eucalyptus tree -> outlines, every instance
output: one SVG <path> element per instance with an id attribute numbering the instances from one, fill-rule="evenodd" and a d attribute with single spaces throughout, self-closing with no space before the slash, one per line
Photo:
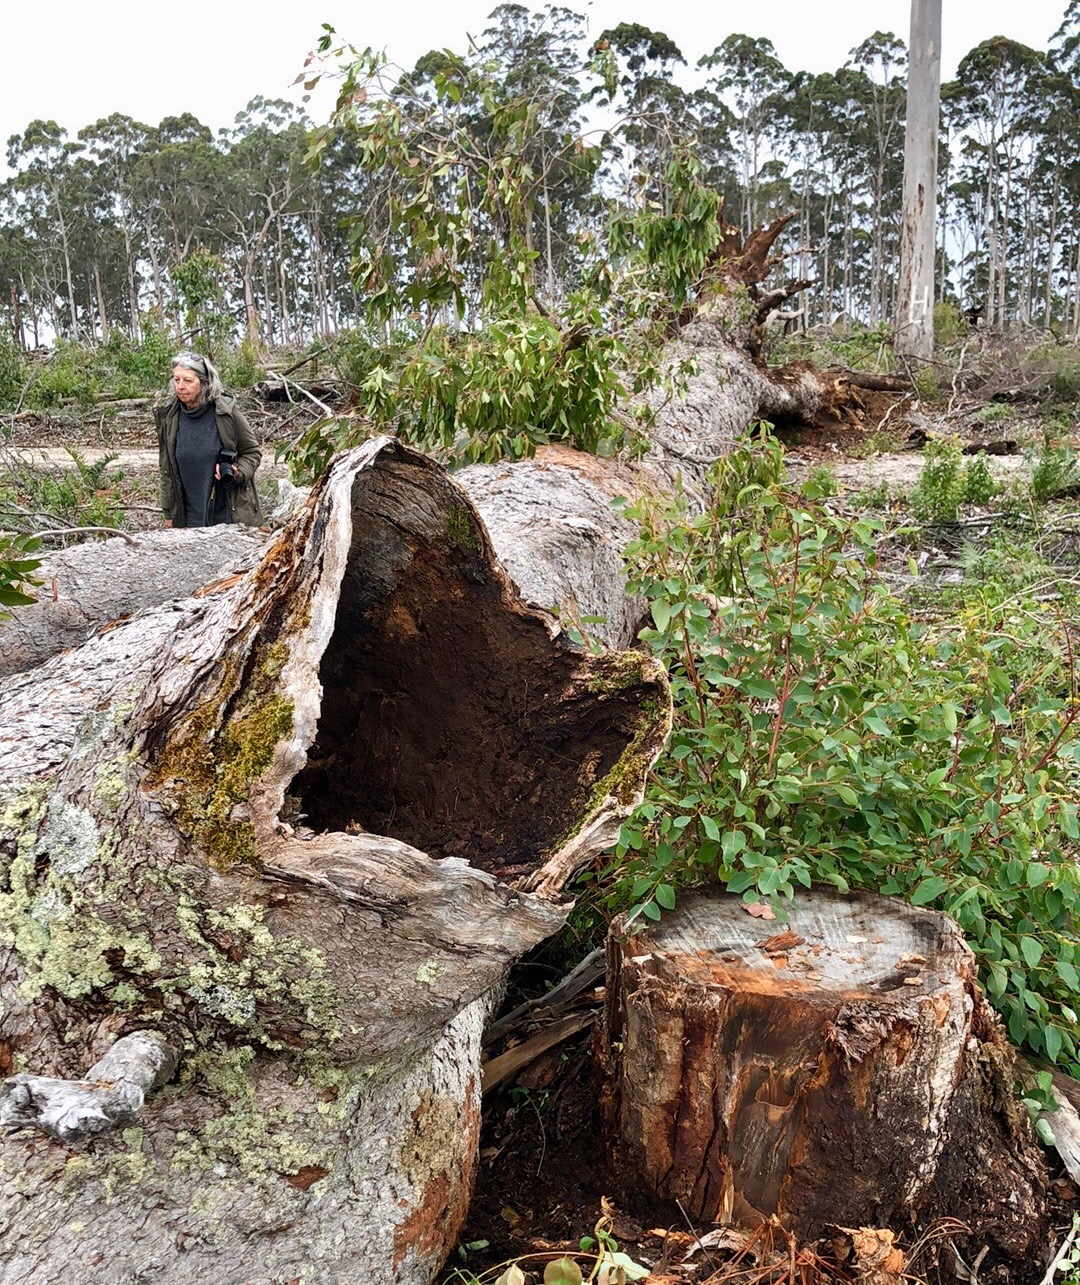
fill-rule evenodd
<path id="1" fill-rule="evenodd" d="M 231 247 L 243 297 L 245 336 L 256 345 L 273 336 L 275 316 L 282 320 L 286 339 L 289 335 L 290 290 L 284 266 L 286 225 L 304 214 L 312 174 L 304 164 L 309 124 L 301 111 L 289 101 L 255 98 L 237 116 L 232 129 L 222 131 L 223 183 L 215 201 L 218 233 Z"/>
<path id="2" fill-rule="evenodd" d="M 935 274 L 937 175 L 940 99 L 941 0 L 911 0 L 910 57 L 905 128 L 903 195 L 903 219 L 901 231 L 900 278 L 897 303 L 896 348 L 904 355 L 927 360 L 933 357 L 933 313 Z"/>
<path id="3" fill-rule="evenodd" d="M 115 113 L 82 129 L 78 137 L 97 168 L 97 178 L 102 196 L 109 205 L 113 224 L 122 238 L 128 327 L 135 338 L 139 335 L 140 293 L 140 260 L 145 254 L 146 230 L 140 219 L 136 168 L 139 161 L 151 146 L 153 132 L 150 127 L 125 115 Z"/>
<path id="4" fill-rule="evenodd" d="M 8 165 L 17 172 L 11 188 L 22 215 L 33 227 L 42 266 L 64 296 L 67 307 L 66 318 L 54 312 L 56 327 L 77 337 L 79 330 L 71 240 L 77 205 L 73 172 L 75 160 L 81 149 L 55 121 L 35 120 L 24 132 L 9 139 L 7 153 Z"/>
<path id="5" fill-rule="evenodd" d="M 775 129 L 784 94 L 791 84 L 792 76 L 778 57 L 771 40 L 733 33 L 710 53 L 699 60 L 698 66 L 712 73 L 705 87 L 733 108 L 733 129 L 742 193 L 741 227 L 747 235 L 763 216 L 759 206 L 759 172 L 763 154 Z"/>
<path id="6" fill-rule="evenodd" d="M 611 109 L 615 117 L 611 135 L 619 150 L 610 157 L 608 172 L 618 165 L 620 186 L 637 200 L 654 200 L 667 207 L 670 194 L 665 190 L 664 173 L 689 140 L 697 140 L 701 129 L 694 99 L 676 80 L 677 68 L 687 65 L 681 49 L 666 34 L 637 23 L 621 23 L 602 32 L 593 45 L 594 67 L 601 80 L 588 92 L 591 102 Z"/>
<path id="7" fill-rule="evenodd" d="M 533 12 L 521 4 L 505 3 L 495 8 L 479 42 L 479 54 L 488 62 L 500 82 L 500 97 L 527 102 L 530 119 L 522 135 L 522 160 L 538 179 L 538 194 L 533 221 L 525 225 L 526 242 L 531 250 L 542 246 L 538 282 L 552 300 L 563 293 L 575 270 L 578 237 L 593 205 L 595 167 L 582 148 L 567 147 L 567 139 L 581 138 L 585 127 L 582 115 L 587 27 L 583 15 L 555 4 Z M 491 129 L 490 118 L 484 112 L 475 124 L 481 134 Z"/>
<path id="8" fill-rule="evenodd" d="M 891 32 L 876 31 L 850 52 L 848 65 L 863 73 L 860 119 L 860 131 L 871 161 L 872 190 L 871 197 L 872 247 L 868 293 L 868 321 L 875 326 L 889 314 L 889 286 L 886 264 L 894 259 L 887 232 L 896 224 L 897 204 L 895 197 L 901 185 L 900 144 L 903 134 L 905 111 L 907 54 L 905 44 Z"/>
<path id="9" fill-rule="evenodd" d="M 1044 54 L 999 35 L 980 43 L 961 59 L 955 80 L 942 91 L 943 102 L 952 127 L 962 132 L 959 152 L 970 177 L 981 179 L 979 230 L 985 295 L 984 316 L 988 325 L 1001 325 L 1006 321 L 1008 304 L 1014 303 L 1015 285 L 1010 268 L 1010 242 L 1017 192 L 1034 157 L 1042 108 L 1037 92 L 1046 66 Z"/>

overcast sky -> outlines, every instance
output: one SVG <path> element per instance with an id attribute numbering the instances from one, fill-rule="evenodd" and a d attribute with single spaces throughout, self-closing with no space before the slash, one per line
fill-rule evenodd
<path id="1" fill-rule="evenodd" d="M 383 0 L 376 4 L 321 0 L 187 0 L 171 5 L 137 0 L 12 0 L 6 8 L 0 45 L 0 141 L 39 118 L 55 119 L 71 133 L 101 117 L 118 111 L 154 125 L 164 116 L 190 111 L 215 129 L 227 124 L 253 95 L 286 96 L 324 21 L 355 45 L 385 48 L 397 64 L 409 67 L 422 52 L 439 47 L 462 48 L 465 33 L 481 31 L 495 0 Z M 622 21 L 635 21 L 668 33 L 691 64 L 735 30 L 770 38 L 787 67 L 819 72 L 840 66 L 851 49 L 874 30 L 890 30 L 907 39 L 909 0 L 768 0 L 754 4 L 673 0 L 595 0 L 588 7 L 565 0 L 569 7 L 586 8 L 594 32 Z M 943 0 L 943 75 L 950 78 L 960 57 L 979 41 L 999 33 L 1041 49 L 1060 23 L 1066 0 Z M 324 105 L 317 99 L 310 106 L 317 118 Z"/>

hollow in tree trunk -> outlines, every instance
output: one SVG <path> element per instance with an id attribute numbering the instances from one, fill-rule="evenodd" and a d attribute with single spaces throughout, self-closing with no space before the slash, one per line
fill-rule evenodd
<path id="1" fill-rule="evenodd" d="M 383 439 L 340 456 L 311 499 L 247 574 L 207 595 L 148 611 L 5 683 L 0 709 L 0 933 L 7 949 L 1 963 L 0 1063 L 11 1076 L 0 1096 L 0 1120 L 12 1130 L 0 1154 L 0 1209 L 14 1233 L 0 1245 L 0 1279 L 112 1284 L 151 1272 L 162 1282 L 374 1281 L 428 1285 L 454 1242 L 469 1199 L 479 1120 L 479 1039 L 485 1015 L 510 963 L 564 921 L 556 885 L 612 841 L 665 737 L 671 710 L 663 672 L 642 654 L 587 654 L 567 641 L 554 619 L 518 600 L 466 495 L 433 463 Z M 552 897 L 523 891 L 537 875 Z"/>

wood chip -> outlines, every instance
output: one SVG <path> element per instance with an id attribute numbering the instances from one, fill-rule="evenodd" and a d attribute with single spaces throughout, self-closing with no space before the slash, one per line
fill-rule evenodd
<path id="1" fill-rule="evenodd" d="M 744 911 L 751 916 L 765 920 L 775 920 L 775 913 L 769 905 L 765 903 L 745 903 L 743 906 Z"/>
<path id="2" fill-rule="evenodd" d="M 759 943 L 759 949 L 769 954 L 787 951 L 805 943 L 805 939 L 790 930 L 775 935 Z"/>
<path id="3" fill-rule="evenodd" d="M 903 979 L 903 984 L 908 986 L 917 987 L 924 985 L 924 979 L 921 977 L 908 977 Z"/>

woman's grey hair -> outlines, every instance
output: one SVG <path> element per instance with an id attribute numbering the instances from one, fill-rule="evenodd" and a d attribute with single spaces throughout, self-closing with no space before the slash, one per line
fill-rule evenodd
<path id="1" fill-rule="evenodd" d="M 193 372 L 199 377 L 201 386 L 200 406 L 212 401 L 223 395 L 224 389 L 219 373 L 209 358 L 189 351 L 183 351 L 173 356 L 170 362 L 170 373 L 178 366 Z M 163 404 L 168 410 L 178 401 L 171 380 L 163 397 Z"/>

